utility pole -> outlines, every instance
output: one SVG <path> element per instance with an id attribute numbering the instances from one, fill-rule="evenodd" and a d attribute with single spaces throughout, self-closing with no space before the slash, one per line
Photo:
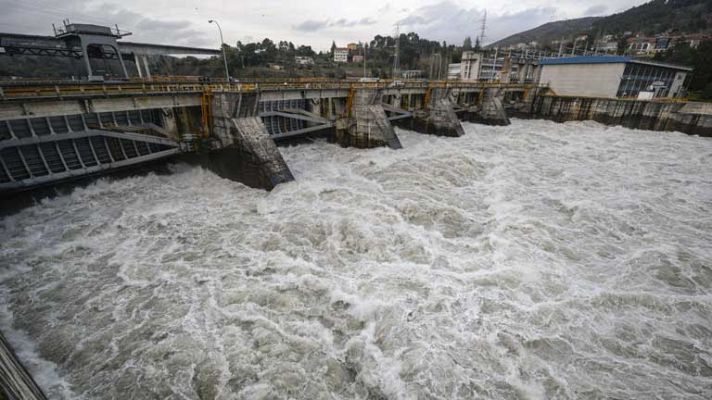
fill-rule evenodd
<path id="1" fill-rule="evenodd" d="M 432 53 L 430 61 L 430 73 L 429 75 L 430 79 L 441 79 L 442 61 L 442 56 L 438 53 Z"/>
<path id="2" fill-rule="evenodd" d="M 396 25 L 395 40 L 395 48 L 394 61 L 392 75 L 392 77 L 394 80 L 399 72 L 399 40 L 400 36 L 399 31 L 399 24 Z"/>
<path id="3" fill-rule="evenodd" d="M 434 67 L 435 53 L 432 53 L 430 56 L 429 74 L 428 75 L 429 79 L 433 79 L 434 73 Z"/>
<path id="4" fill-rule="evenodd" d="M 366 78 L 366 46 L 367 46 L 366 42 L 364 42 L 363 47 L 363 77 Z"/>
<path id="5" fill-rule="evenodd" d="M 215 24 L 218 28 L 220 36 L 221 46 L 223 54 L 224 64 L 225 70 L 226 80 L 229 84 L 230 78 L 227 61 L 226 56 L 226 51 L 222 31 L 220 26 L 216 20 L 210 20 L 207 22 L 211 23 L 215 23 Z"/>
<path id="6" fill-rule="evenodd" d="M 496 79 L 496 69 L 498 53 L 498 47 L 496 47 L 492 65 L 492 79 L 490 80 L 495 81 Z"/>
<path id="7" fill-rule="evenodd" d="M 481 51 L 480 60 L 477 73 L 478 79 L 481 79 L 482 75 L 481 74 L 484 64 L 485 54 L 485 48 L 486 26 L 487 12 L 485 8 L 484 12 L 483 17 L 481 21 L 481 30 L 479 38 Z"/>

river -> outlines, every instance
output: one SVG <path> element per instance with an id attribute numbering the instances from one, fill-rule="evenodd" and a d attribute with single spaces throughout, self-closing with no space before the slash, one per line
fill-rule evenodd
<path id="1" fill-rule="evenodd" d="M 662 398 L 709 399 L 712 395 L 712 139 L 670 133 L 639 131 L 587 122 L 563 123 L 516 120 L 508 127 L 465 124 L 465 137 L 443 138 L 397 130 L 405 149 L 352 150 L 322 141 L 280 149 L 297 180 L 267 192 L 222 179 L 206 170 L 175 164 L 171 175 L 151 174 L 117 180 L 105 179 L 0 219 L 0 327 L 51 399 L 117 399 L 275 399 L 497 399 Z"/>

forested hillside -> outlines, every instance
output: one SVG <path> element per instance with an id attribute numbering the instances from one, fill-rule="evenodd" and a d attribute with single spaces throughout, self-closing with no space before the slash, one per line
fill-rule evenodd
<path id="1" fill-rule="evenodd" d="M 608 34 L 619 35 L 629 32 L 634 34 L 639 33 L 650 36 L 671 31 L 679 33 L 692 33 L 703 32 L 712 30 L 712 0 L 654 0 L 639 6 L 634 7 L 623 12 L 603 17 L 589 17 L 551 22 L 529 30 L 512 35 L 490 45 L 499 47 L 534 41 L 545 44 L 554 40 L 569 39 L 581 34 L 596 36 Z"/>

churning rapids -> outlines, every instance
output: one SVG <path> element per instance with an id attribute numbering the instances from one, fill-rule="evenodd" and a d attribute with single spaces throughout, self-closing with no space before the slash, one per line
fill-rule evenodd
<path id="1" fill-rule="evenodd" d="M 0 220 L 0 326 L 50 398 L 119 399 L 352 399 L 438 399 L 711 398 L 712 386 L 712 140 L 679 134 L 638 131 L 595 124 L 516 120 L 509 128 L 465 124 L 467 134 L 460 138 L 442 138 L 398 130 L 405 149 L 350 150 L 323 142 L 280 149 L 298 180 L 267 192 L 224 180 L 203 169 L 176 164 L 174 174 L 103 180 Z"/>

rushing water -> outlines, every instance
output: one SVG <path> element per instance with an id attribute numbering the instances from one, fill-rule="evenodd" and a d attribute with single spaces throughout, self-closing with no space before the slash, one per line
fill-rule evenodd
<path id="1" fill-rule="evenodd" d="M 224 180 L 205 170 L 178 165 L 173 175 L 152 175 L 97 183 L 24 210 L 0 221 L 1 327 L 52 398 L 121 399 L 292 398 L 296 399 L 609 398 L 709 399 L 712 395 L 712 140 L 679 134 L 638 131 L 589 123 L 515 122 L 507 128 L 467 124 L 464 138 L 443 138 L 398 131 L 405 149 L 349 150 L 324 142 L 281 149 L 297 180 L 269 193 Z"/>

